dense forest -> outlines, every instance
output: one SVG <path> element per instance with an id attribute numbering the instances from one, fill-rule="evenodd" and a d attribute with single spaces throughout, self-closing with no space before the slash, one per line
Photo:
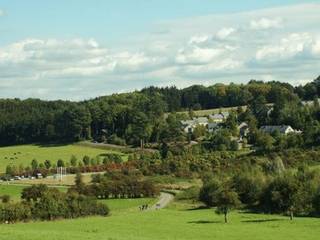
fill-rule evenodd
<path id="1" fill-rule="evenodd" d="M 182 89 L 171 87 L 160 88 L 156 87 L 149 87 L 135 92 L 120 94 L 115 94 L 85 101 L 78 102 L 64 101 L 45 101 L 37 99 L 4 99 L 0 100 L 0 145 L 4 145 L 41 142 L 69 142 L 90 139 L 123 145 L 139 145 L 141 140 L 148 142 L 161 142 L 165 140 L 175 140 L 181 136 L 179 122 L 184 117 L 174 112 L 185 110 L 194 110 L 225 107 L 248 106 L 247 115 L 242 117 L 248 120 L 250 113 L 255 117 L 258 125 L 269 123 L 276 124 L 287 124 L 304 131 L 308 126 L 319 126 L 320 111 L 311 111 L 302 107 L 301 100 L 312 100 L 320 96 L 320 76 L 314 81 L 303 86 L 294 87 L 288 83 L 274 82 L 265 82 L 252 80 L 246 84 L 216 84 L 208 87 L 197 85 Z M 274 108 L 271 115 L 265 115 L 268 110 L 266 103 L 274 103 Z"/>

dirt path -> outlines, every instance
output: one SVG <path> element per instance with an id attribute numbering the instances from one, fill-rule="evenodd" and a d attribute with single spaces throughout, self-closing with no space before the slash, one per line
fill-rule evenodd
<path id="1" fill-rule="evenodd" d="M 174 195 L 169 193 L 162 192 L 161 191 L 160 196 L 157 202 L 152 206 L 150 210 L 156 210 L 164 208 L 174 199 Z"/>

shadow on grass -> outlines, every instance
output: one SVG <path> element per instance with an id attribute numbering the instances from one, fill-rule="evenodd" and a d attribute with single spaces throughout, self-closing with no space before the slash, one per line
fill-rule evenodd
<path id="1" fill-rule="evenodd" d="M 51 142 L 53 143 L 36 143 L 35 145 L 42 148 L 55 147 L 59 147 L 64 146 L 75 143 L 73 142 L 63 142 L 57 143 Z"/>
<path id="2" fill-rule="evenodd" d="M 187 223 L 192 224 L 209 224 L 218 223 L 222 223 L 222 221 L 213 221 L 203 220 L 200 220 L 196 221 L 190 221 Z"/>
<path id="3" fill-rule="evenodd" d="M 251 223 L 260 223 L 271 222 L 282 221 L 285 219 L 256 219 L 252 220 L 244 220 L 240 222 Z"/>
<path id="4" fill-rule="evenodd" d="M 198 210 L 211 209 L 209 207 L 203 206 L 198 206 L 200 207 L 190 208 L 186 209 L 186 211 L 194 211 Z"/>

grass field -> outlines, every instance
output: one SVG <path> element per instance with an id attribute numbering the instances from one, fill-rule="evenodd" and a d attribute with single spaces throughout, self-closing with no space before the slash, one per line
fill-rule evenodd
<path id="1" fill-rule="evenodd" d="M 221 108 L 208 109 L 202 110 L 195 110 L 193 111 L 195 116 L 209 116 L 207 115 L 223 112 L 229 112 L 233 110 L 236 111 L 238 107 L 223 107 Z M 187 114 L 190 112 L 186 111 L 182 111 L 184 112 L 180 112 L 178 113 L 183 113 Z M 247 106 L 242 106 L 243 110 L 246 110 Z"/>
<path id="2" fill-rule="evenodd" d="M 18 166 L 22 163 L 25 167 L 31 164 L 32 159 L 37 159 L 39 163 L 47 160 L 51 160 L 54 164 L 58 159 L 62 159 L 66 162 L 70 160 L 71 155 L 75 155 L 78 159 L 78 160 L 82 160 L 83 156 L 87 155 L 91 157 L 95 157 L 102 154 L 109 153 L 116 153 L 121 154 L 123 159 L 126 160 L 128 155 L 115 151 L 84 146 L 73 144 L 69 144 L 67 145 L 47 145 L 43 146 L 39 145 L 22 145 L 6 147 L 0 147 L 0 172 L 4 172 L 7 165 L 10 164 Z"/>
<path id="3" fill-rule="evenodd" d="M 201 110 L 194 110 L 194 115 L 199 117 L 202 116 L 209 116 L 207 115 L 223 112 L 237 111 L 238 107 L 220 107 L 222 108 L 217 108 Z M 241 106 L 244 111 L 247 109 L 247 106 Z M 178 113 L 183 113 L 187 114 L 190 112 L 186 111 L 183 111 Z M 269 102 L 268 106 L 272 106 L 274 104 L 270 104 Z"/>
<path id="4" fill-rule="evenodd" d="M 22 190 L 26 187 L 28 186 L 11 184 L 2 183 L 4 184 L 0 184 L 0 196 L 3 195 L 9 195 L 11 198 L 11 200 L 16 201 L 20 200 Z M 66 187 L 60 187 L 59 185 L 58 189 L 62 191 L 67 191 L 68 188 Z"/>
<path id="5" fill-rule="evenodd" d="M 55 240 L 59 239 L 78 240 L 89 240 L 93 239 L 110 240 L 161 240 L 165 239 L 184 240 L 199 240 L 206 239 L 229 240 L 233 239 L 246 240 L 315 240 L 319 239 L 320 229 L 320 219 L 312 218 L 296 218 L 292 222 L 287 217 L 276 215 L 268 215 L 233 212 L 229 215 L 229 224 L 223 224 L 223 216 L 215 214 L 212 209 L 192 209 L 198 205 L 179 201 L 175 201 L 166 209 L 140 212 L 137 207 L 143 204 L 153 204 L 156 199 L 144 198 L 140 199 L 113 199 L 103 200 L 109 207 L 111 211 L 111 215 L 107 217 L 93 217 L 71 220 L 62 220 L 51 222 L 39 222 L 19 223 L 10 225 L 0 224 L 0 240 L 4 239 L 27 240 Z M 0 185 L 0 194 L 8 194 L 17 199 L 23 187 L 12 185 Z"/>
<path id="6" fill-rule="evenodd" d="M 12 200 L 19 200 L 20 198 L 22 189 L 26 187 L 25 186 L 21 186 L 11 185 L 1 184 L 0 187 L 0 195 L 8 195 L 10 196 Z"/>
<path id="7" fill-rule="evenodd" d="M 0 239 L 31 240 L 54 240 L 58 239 L 79 240 L 83 239 L 88 240 L 98 239 L 105 240 L 160 240 L 200 240 L 207 239 L 228 240 L 233 239 L 242 240 L 315 240 L 319 239 L 320 229 L 320 220 L 311 218 L 297 218 L 292 222 L 286 217 L 270 215 L 265 215 L 241 213 L 234 212 L 230 214 L 230 223 L 226 224 L 223 223 L 223 217 L 215 214 L 213 210 L 208 209 L 200 210 L 191 210 L 176 208 L 163 209 L 165 210 L 140 212 L 138 211 L 123 211 L 108 217 L 93 217 L 81 219 L 50 222 L 22 223 L 11 225 L 0 225 Z"/>
<path id="8" fill-rule="evenodd" d="M 106 203 L 109 208 L 110 209 L 112 214 L 119 212 L 124 212 L 122 211 L 130 212 L 134 212 L 139 211 L 139 206 L 147 204 L 150 206 L 154 203 L 155 203 L 155 199 L 153 198 L 139 198 L 137 199 L 116 199 L 98 200 L 101 202 Z"/>

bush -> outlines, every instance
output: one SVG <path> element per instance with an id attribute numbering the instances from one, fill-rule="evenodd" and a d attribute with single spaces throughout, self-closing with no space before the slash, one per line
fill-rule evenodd
<path id="1" fill-rule="evenodd" d="M 183 191 L 178 194 L 177 193 L 176 199 L 181 200 L 194 200 L 194 201 L 199 199 L 200 188 L 195 186 L 189 188 L 184 191 Z"/>
<path id="2" fill-rule="evenodd" d="M 10 202 L 10 195 L 4 195 L 0 196 L 0 197 L 2 201 L 2 203 L 6 203 Z"/>
<path id="3" fill-rule="evenodd" d="M 126 141 L 123 139 L 114 134 L 112 135 L 108 138 L 108 143 L 122 146 L 126 145 Z"/>
<path id="4" fill-rule="evenodd" d="M 62 218 L 74 218 L 84 216 L 96 215 L 107 216 L 109 212 L 108 207 L 104 204 L 98 203 L 96 200 L 79 194 L 74 191 L 68 191 L 68 193 L 64 193 L 54 188 L 49 188 L 44 185 L 34 185 L 24 189 L 23 192 L 22 197 L 25 201 L 18 203 L 8 203 L 0 205 L 0 222 L 5 223 L 14 223 L 19 221 L 36 220 L 52 220 Z"/>
<path id="5" fill-rule="evenodd" d="M 106 153 L 108 154 L 103 154 L 104 158 L 103 160 L 103 164 L 114 163 L 120 163 L 122 162 L 122 158 L 121 155 L 113 153 Z"/>
<path id="6" fill-rule="evenodd" d="M 240 201 L 250 207 L 251 207 L 257 204 L 261 196 L 263 188 L 263 183 L 262 179 L 257 176 L 251 176 L 243 174 L 238 174 L 234 176 L 232 180 L 233 184 L 234 187 L 239 196 Z"/>

